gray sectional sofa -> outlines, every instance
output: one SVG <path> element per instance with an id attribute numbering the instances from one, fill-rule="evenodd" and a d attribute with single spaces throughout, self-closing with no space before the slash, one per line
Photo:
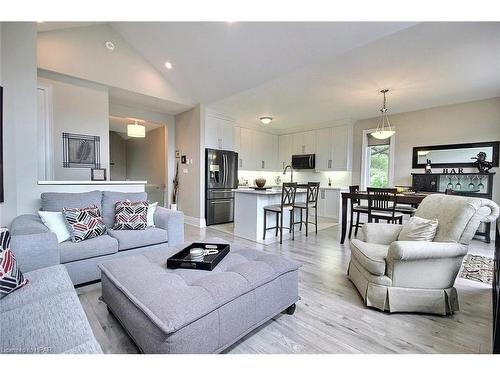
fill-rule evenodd
<path id="1" fill-rule="evenodd" d="M 74 285 L 100 280 L 100 271 L 97 265 L 104 261 L 117 257 L 143 253 L 153 249 L 167 245 L 172 246 L 184 242 L 184 217 L 182 212 L 169 210 L 162 207 L 157 207 L 154 217 L 155 227 L 150 227 L 145 230 L 113 230 L 115 203 L 128 199 L 132 201 L 147 200 L 147 193 L 127 193 L 103 191 L 93 191 L 84 193 L 56 193 L 50 192 L 41 194 L 41 210 L 59 212 L 65 207 L 80 208 L 95 205 L 100 209 L 107 228 L 107 234 L 91 239 L 76 243 L 69 241 L 58 243 L 56 237 L 42 222 L 38 215 L 21 215 L 12 222 L 10 231 L 12 236 L 11 247 L 15 254 L 22 270 L 30 269 L 32 261 L 48 265 L 61 263 L 65 266 Z"/>
<path id="2" fill-rule="evenodd" d="M 23 270 L 25 277 L 29 280 L 28 284 L 17 290 L 0 300 L 0 353 L 7 354 L 28 354 L 32 353 L 43 354 L 47 353 L 54 354 L 95 354 L 102 353 L 100 346 L 95 339 L 84 311 L 80 303 L 70 278 L 63 265 L 58 264 L 55 259 L 49 260 L 37 255 L 30 263 L 30 269 Z"/>

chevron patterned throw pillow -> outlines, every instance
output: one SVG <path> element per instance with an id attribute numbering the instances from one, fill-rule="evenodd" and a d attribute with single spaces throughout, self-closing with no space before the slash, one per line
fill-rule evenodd
<path id="1" fill-rule="evenodd" d="M 149 202 L 145 201 L 140 201 L 134 202 L 126 200 L 128 201 L 120 201 L 115 204 L 115 221 L 113 229 L 118 230 L 142 230 L 146 229 L 147 225 L 147 214 Z"/>
<path id="2" fill-rule="evenodd" d="M 86 208 L 63 208 L 63 214 L 70 228 L 71 238 L 72 242 L 79 242 L 102 235 L 106 233 L 106 228 L 101 215 L 100 210 L 94 205 Z"/>
<path id="3" fill-rule="evenodd" d="M 21 272 L 18 266 L 14 255 L 10 249 L 10 236 L 9 231 L 5 228 L 1 228 L 0 231 L 0 300 L 10 293 L 20 288 L 28 283 L 28 281 Z"/>

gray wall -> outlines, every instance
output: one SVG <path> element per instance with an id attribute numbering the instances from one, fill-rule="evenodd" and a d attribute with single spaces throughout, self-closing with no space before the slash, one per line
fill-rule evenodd
<path id="1" fill-rule="evenodd" d="M 4 88 L 3 119 L 4 188 L 5 200 L 1 207 L 1 225 L 7 225 L 18 214 L 32 212 L 32 207 L 38 198 L 37 188 L 37 104 L 36 23 L 18 22 L 9 22 L 1 24 L 1 81 Z"/>
<path id="2" fill-rule="evenodd" d="M 109 109 L 108 92 L 107 87 L 45 71 L 39 69 L 38 80 L 41 84 L 52 88 L 52 98 L 53 132 L 52 136 L 53 152 L 53 168 L 55 180 L 90 180 L 90 168 L 63 168 L 62 163 L 63 150 L 62 133 L 64 132 L 96 136 L 100 136 L 100 153 L 101 167 L 107 169 L 109 176 Z"/>
<path id="3" fill-rule="evenodd" d="M 124 181 L 127 179 L 126 170 L 127 172 L 126 147 L 126 140 L 116 132 L 110 131 L 109 136 L 110 146 L 109 144 L 110 152 L 110 170 L 109 179 L 115 181 Z"/>
<path id="4" fill-rule="evenodd" d="M 390 115 L 391 124 L 396 127 L 395 142 L 395 158 L 394 183 L 404 185 L 411 184 L 411 172 L 422 172 L 422 170 L 412 170 L 412 147 L 420 146 L 500 140 L 500 98 L 496 98 L 459 104 L 439 107 L 404 113 Z M 354 127 L 353 162 L 353 183 L 357 185 L 360 181 L 361 163 L 362 131 L 365 129 L 376 128 L 378 117 L 357 121 Z M 496 202 L 500 202 L 500 177 L 497 174 L 493 197 Z"/>
<path id="5" fill-rule="evenodd" d="M 188 158 L 193 160 L 193 164 L 179 164 L 179 192 L 178 209 L 184 212 L 187 217 L 187 222 L 203 225 L 204 221 L 204 148 L 204 108 L 198 105 L 192 109 L 175 116 L 176 131 L 175 135 L 176 143 L 176 148 L 181 155 L 186 155 Z"/>

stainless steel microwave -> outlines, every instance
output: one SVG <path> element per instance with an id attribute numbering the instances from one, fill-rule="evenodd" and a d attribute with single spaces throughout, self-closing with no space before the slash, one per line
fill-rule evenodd
<path id="1" fill-rule="evenodd" d="M 292 155 L 292 165 L 293 169 L 315 169 L 315 154 L 306 154 L 302 155 Z"/>

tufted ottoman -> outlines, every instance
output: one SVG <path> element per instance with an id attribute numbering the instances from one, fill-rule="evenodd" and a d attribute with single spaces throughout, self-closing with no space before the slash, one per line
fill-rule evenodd
<path id="1" fill-rule="evenodd" d="M 134 256 L 113 259 L 100 265 L 102 276 L 102 296 L 109 309 L 144 353 L 216 353 L 220 352 L 257 327 L 283 311 L 293 314 L 298 297 L 298 264 L 283 257 L 232 245 L 230 253 L 211 271 L 166 268 L 166 259 L 181 249 L 165 247 L 156 251 Z"/>

